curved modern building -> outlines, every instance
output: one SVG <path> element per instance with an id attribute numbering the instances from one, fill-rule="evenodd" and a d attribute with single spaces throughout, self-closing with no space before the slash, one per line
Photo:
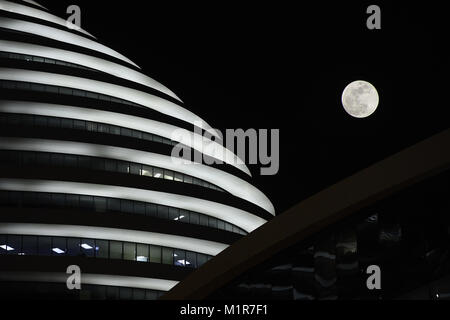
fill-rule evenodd
<path id="1" fill-rule="evenodd" d="M 0 1 L 0 283 L 0 293 L 10 296 L 88 298 L 129 299 L 154 299 L 169 290 L 190 273 L 236 241 L 262 225 L 274 215 L 274 207 L 266 196 L 251 184 L 250 170 L 244 165 L 240 165 L 232 152 L 221 147 L 219 134 L 202 119 L 188 110 L 172 91 L 144 74 L 134 62 L 100 42 L 88 32 L 69 28 L 64 20 L 53 15 L 33 1 Z M 172 161 L 171 152 L 181 142 L 193 153 L 225 162 L 217 165 Z M 66 283 L 69 276 L 66 272 L 71 264 L 81 268 L 81 290 L 68 290 Z M 206 132 L 216 137 L 214 153 L 202 147 L 209 142 L 197 133 Z"/>

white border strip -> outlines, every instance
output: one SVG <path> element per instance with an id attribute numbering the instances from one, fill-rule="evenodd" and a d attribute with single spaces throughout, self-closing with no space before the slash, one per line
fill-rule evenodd
<path id="1" fill-rule="evenodd" d="M 40 4 L 33 0 L 23 0 L 24 2 L 32 4 L 48 11 L 48 9 Z"/>

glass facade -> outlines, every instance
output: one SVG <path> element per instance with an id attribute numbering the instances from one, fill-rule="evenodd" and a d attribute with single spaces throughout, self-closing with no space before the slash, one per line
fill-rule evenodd
<path id="1" fill-rule="evenodd" d="M 118 212 L 152 217 L 162 219 L 175 221 L 181 223 L 195 224 L 236 233 L 243 235 L 247 234 L 244 230 L 227 222 L 202 214 L 182 209 L 149 203 L 143 202 L 112 198 L 83 195 L 54 193 L 28 192 L 0 191 L 0 207 L 50 208 L 78 208 L 84 211 L 107 212 Z"/>
<path id="2" fill-rule="evenodd" d="M 90 258 L 123 260 L 140 262 L 145 263 L 157 263 L 192 268 L 198 268 L 212 257 L 208 255 L 184 250 L 139 243 L 124 242 L 111 240 L 64 237 L 37 236 L 23 235 L 4 235 L 0 234 L 0 255 L 41 256 L 73 256 Z"/>
<path id="3" fill-rule="evenodd" d="M 213 190 L 224 192 L 224 190 L 206 181 L 184 174 L 169 170 L 151 166 L 125 161 L 104 158 L 56 153 L 21 151 L 14 151 L 0 150 L 0 165 L 11 166 L 38 166 L 66 167 L 96 170 L 114 172 L 128 174 L 138 175 L 151 178 L 161 179 L 198 185 Z"/>

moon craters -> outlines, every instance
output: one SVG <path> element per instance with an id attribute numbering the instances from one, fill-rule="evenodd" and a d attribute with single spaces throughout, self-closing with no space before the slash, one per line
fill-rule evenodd
<path id="1" fill-rule="evenodd" d="M 379 98 L 378 93 L 374 86 L 368 82 L 360 80 L 358 80 L 349 84 L 344 90 L 342 96 L 342 103 L 345 110 L 348 114 L 354 117 L 359 118 L 364 118 L 370 116 L 377 108 L 379 102 Z"/>

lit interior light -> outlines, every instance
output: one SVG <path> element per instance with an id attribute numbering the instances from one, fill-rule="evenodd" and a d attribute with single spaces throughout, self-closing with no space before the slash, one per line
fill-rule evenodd
<path id="1" fill-rule="evenodd" d="M 81 243 L 81 247 L 84 249 L 89 250 L 93 249 L 93 247 L 87 244 L 83 243 L 82 245 Z"/>
<path id="2" fill-rule="evenodd" d="M 174 220 L 178 221 L 179 220 L 184 218 L 186 216 L 182 215 L 179 217 L 174 218 Z"/>
<path id="3" fill-rule="evenodd" d="M 161 178 L 162 174 L 161 173 L 157 173 L 157 175 L 156 173 L 154 177 L 157 178 Z"/>
<path id="4" fill-rule="evenodd" d="M 136 260 L 139 262 L 146 262 L 148 261 L 148 257 L 144 256 L 137 256 Z"/>
<path id="5" fill-rule="evenodd" d="M 66 253 L 65 252 L 65 251 L 59 248 L 53 248 L 52 251 L 58 254 Z"/>
<path id="6" fill-rule="evenodd" d="M 1 245 L 0 248 L 2 248 L 2 249 L 7 251 L 11 251 L 15 250 L 15 249 L 7 245 Z"/>
<path id="7" fill-rule="evenodd" d="M 190 265 L 190 262 L 183 259 L 182 260 L 178 260 L 177 262 L 183 265 Z"/>
<path id="8" fill-rule="evenodd" d="M 19 256 L 24 256 L 26 254 L 24 253 L 18 253 Z"/>

